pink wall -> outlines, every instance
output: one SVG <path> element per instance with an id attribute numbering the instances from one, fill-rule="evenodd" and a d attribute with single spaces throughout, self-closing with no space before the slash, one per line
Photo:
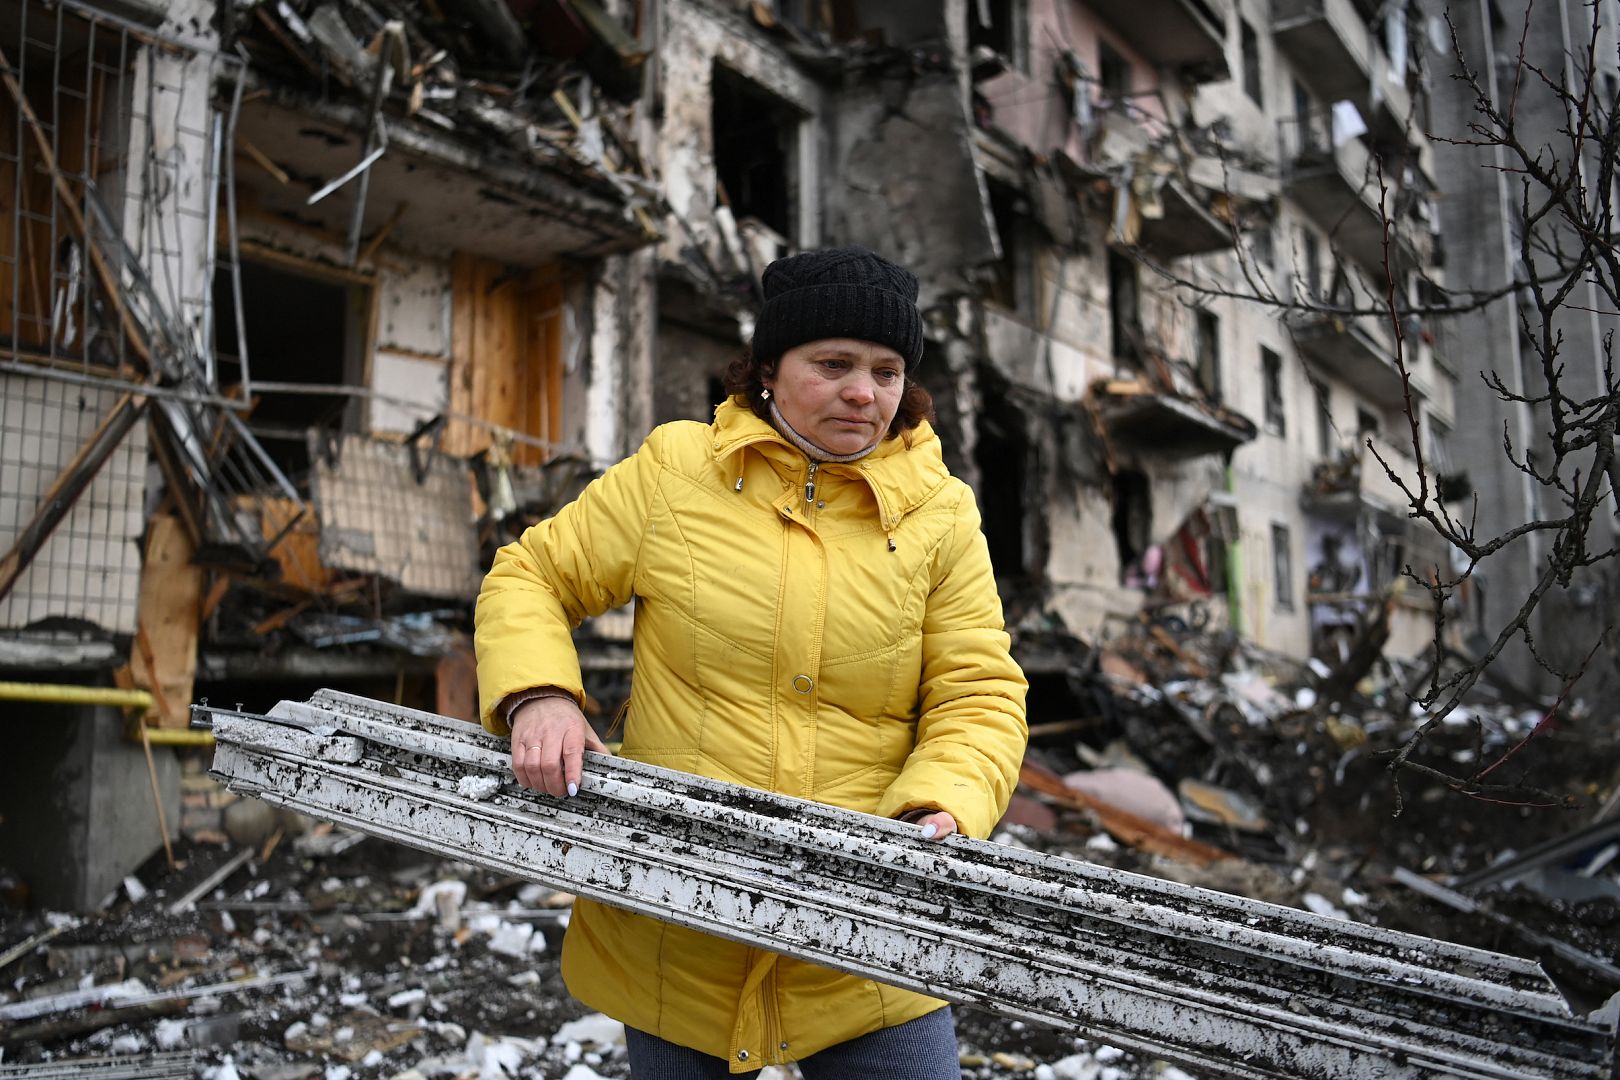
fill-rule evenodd
<path id="1" fill-rule="evenodd" d="M 1103 39 L 1130 63 L 1130 88 L 1133 92 L 1150 91 L 1159 85 L 1159 73 L 1097 18 L 1085 4 L 1069 0 L 1029 0 L 1029 74 L 1014 69 L 979 83 L 975 89 L 989 104 L 994 124 L 1031 149 L 1044 154 L 1061 148 L 1077 161 L 1088 161 L 1087 151 L 1060 77 L 1063 51 L 1072 48 L 1094 80 L 1100 71 L 1098 41 Z M 1141 122 L 1163 124 L 1165 109 L 1157 95 L 1132 97 L 1133 113 Z M 1089 86 L 1094 103 L 1101 97 L 1100 86 Z M 1094 108 L 1094 114 L 1100 121 L 1103 111 Z"/>

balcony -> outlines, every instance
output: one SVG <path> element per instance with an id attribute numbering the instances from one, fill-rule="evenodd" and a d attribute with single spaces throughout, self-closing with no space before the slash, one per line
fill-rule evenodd
<path id="1" fill-rule="evenodd" d="M 1133 49 L 1154 66 L 1175 68 L 1202 82 L 1224 79 L 1228 74 L 1224 43 L 1225 9 L 1221 0 L 1160 0 L 1151 4 L 1138 0 L 1093 0 L 1088 6 Z"/>
<path id="2" fill-rule="evenodd" d="M 1304 356 L 1354 386 L 1361 396 L 1385 409 L 1399 409 L 1404 406 L 1405 396 L 1401 375 L 1395 361 L 1391 333 L 1384 321 L 1365 316 L 1344 318 L 1324 313 L 1310 312 L 1288 318 L 1295 346 Z M 1416 399 L 1426 396 L 1414 382 L 1413 394 Z"/>
<path id="3" fill-rule="evenodd" d="M 1348 520 L 1370 512 L 1392 521 L 1403 521 L 1409 508 L 1407 497 L 1386 473 L 1385 464 L 1415 493 L 1419 490 L 1418 466 L 1411 454 L 1410 444 L 1374 435 L 1360 437 L 1336 459 L 1319 463 L 1305 484 L 1300 503 L 1304 508 L 1318 514 Z M 1376 451 L 1365 444 L 1369 437 Z"/>
<path id="4" fill-rule="evenodd" d="M 1235 411 L 1192 398 L 1157 391 L 1140 380 L 1117 380 L 1099 383 L 1094 391 L 1099 415 L 1110 439 L 1163 460 L 1179 460 L 1211 454 L 1227 455 L 1257 435 L 1254 423 Z"/>
<path id="5" fill-rule="evenodd" d="M 1378 167 L 1366 143 L 1360 137 L 1334 138 L 1331 110 L 1321 110 L 1279 121 L 1279 140 L 1282 165 L 1283 192 L 1326 231 L 1335 246 L 1377 280 L 1385 280 L 1384 223 L 1386 215 L 1392 219 L 1392 240 L 1397 244 L 1396 261 L 1422 263 L 1425 249 L 1414 243 L 1409 230 L 1397 227 L 1397 170 L 1386 167 L 1384 175 L 1385 192 L 1380 191 Z"/>
<path id="6" fill-rule="evenodd" d="M 1301 80 L 1324 102 L 1350 100 L 1362 112 L 1376 140 L 1403 141 L 1412 105 L 1404 80 L 1388 78 L 1390 65 L 1374 34 L 1350 0 L 1273 0 L 1273 34 L 1278 48 L 1290 59 Z M 1374 92 L 1374 79 L 1378 81 L 1376 102 Z"/>
<path id="7" fill-rule="evenodd" d="M 1150 217 L 1144 207 L 1138 243 L 1143 249 L 1160 258 L 1175 258 L 1227 249 L 1233 246 L 1232 229 L 1199 199 L 1195 185 L 1171 178 L 1166 180 L 1157 193 L 1155 216 Z"/>

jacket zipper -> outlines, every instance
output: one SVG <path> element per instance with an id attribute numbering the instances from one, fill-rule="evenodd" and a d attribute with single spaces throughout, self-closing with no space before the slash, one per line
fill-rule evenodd
<path id="1" fill-rule="evenodd" d="M 804 494 L 807 505 L 814 506 L 816 491 L 816 476 L 820 463 L 812 460 L 809 464 L 806 481 L 804 487 Z"/>

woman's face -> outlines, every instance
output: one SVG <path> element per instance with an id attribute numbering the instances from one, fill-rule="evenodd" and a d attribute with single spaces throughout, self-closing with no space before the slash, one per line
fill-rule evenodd
<path id="1" fill-rule="evenodd" d="M 787 351 L 780 360 L 775 375 L 761 381 L 771 392 L 785 421 L 801 435 L 823 449 L 838 455 L 857 453 L 874 445 L 886 434 L 899 406 L 905 383 L 903 358 L 893 348 L 857 339 L 833 338 L 805 343 Z"/>

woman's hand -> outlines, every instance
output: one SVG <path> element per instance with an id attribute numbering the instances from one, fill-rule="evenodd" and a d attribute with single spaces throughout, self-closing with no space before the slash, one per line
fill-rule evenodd
<path id="1" fill-rule="evenodd" d="M 548 696 L 528 700 L 519 704 L 510 714 L 512 762 L 514 776 L 522 786 L 556 797 L 577 794 L 584 750 L 608 753 L 573 698 L 560 696 Z"/>
<path id="2" fill-rule="evenodd" d="M 902 815 L 901 820 L 920 826 L 922 839 L 937 841 L 957 832 L 957 824 L 954 818 L 949 812 L 929 809 L 917 809 Z"/>

